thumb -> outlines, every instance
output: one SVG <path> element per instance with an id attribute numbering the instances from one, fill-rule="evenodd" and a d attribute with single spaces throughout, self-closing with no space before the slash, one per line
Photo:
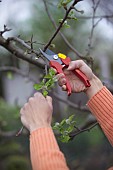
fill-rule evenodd
<path id="1" fill-rule="evenodd" d="M 81 60 L 77 60 L 75 61 L 71 61 L 67 69 L 68 70 L 70 71 L 75 69 L 80 68 L 84 65 L 84 62 Z"/>

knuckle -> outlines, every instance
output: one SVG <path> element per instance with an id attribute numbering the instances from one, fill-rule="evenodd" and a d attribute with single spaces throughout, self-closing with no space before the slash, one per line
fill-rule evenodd
<path id="1" fill-rule="evenodd" d="M 52 101 L 52 97 L 50 96 L 48 96 L 48 98 L 51 102 Z"/>
<path id="2" fill-rule="evenodd" d="M 34 95 L 34 97 L 36 97 L 40 95 L 41 93 L 40 92 L 36 92 Z"/>
<path id="3" fill-rule="evenodd" d="M 30 97 L 28 101 L 30 103 L 32 103 L 33 99 L 33 97 Z"/>
<path id="4" fill-rule="evenodd" d="M 29 103 L 25 103 L 25 105 L 23 107 L 23 111 L 27 108 L 28 104 Z"/>

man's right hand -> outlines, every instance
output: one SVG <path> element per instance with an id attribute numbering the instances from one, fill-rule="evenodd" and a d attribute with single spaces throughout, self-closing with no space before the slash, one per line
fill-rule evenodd
<path id="1" fill-rule="evenodd" d="M 72 89 L 72 92 L 80 92 L 85 91 L 89 98 L 90 98 L 102 88 L 103 86 L 101 82 L 93 73 L 90 67 L 82 60 L 78 60 L 70 62 L 69 66 L 68 68 L 64 70 L 64 74 L 60 74 L 56 77 L 58 77 L 58 82 L 60 86 L 61 86 L 63 90 L 66 90 L 66 81 L 65 77 L 66 76 L 67 80 L 68 79 Z M 91 84 L 91 87 L 87 88 L 86 88 L 84 84 L 84 83 L 71 71 L 75 69 L 79 69 L 86 75 L 89 80 Z M 65 73 L 65 76 L 64 75 Z"/>

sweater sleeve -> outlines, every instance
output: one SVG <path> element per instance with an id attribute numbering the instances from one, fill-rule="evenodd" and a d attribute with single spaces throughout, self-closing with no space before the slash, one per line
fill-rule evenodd
<path id="1" fill-rule="evenodd" d="M 96 118 L 99 123 L 105 134 L 112 146 L 113 146 L 113 96 L 109 90 L 104 86 L 102 89 L 89 100 L 88 104 L 87 104 L 92 113 L 94 114 Z"/>
<path id="2" fill-rule="evenodd" d="M 69 170 L 66 164 L 66 162 L 63 154 L 60 150 L 57 143 L 53 132 L 51 128 L 47 127 L 46 127 L 35 130 L 31 133 L 30 138 L 30 151 L 31 159 L 33 170 Z"/>

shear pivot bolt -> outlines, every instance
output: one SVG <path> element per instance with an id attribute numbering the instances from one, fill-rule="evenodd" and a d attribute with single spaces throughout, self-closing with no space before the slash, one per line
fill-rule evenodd
<path id="1" fill-rule="evenodd" d="M 52 57 L 56 60 L 59 58 L 57 57 L 59 56 L 55 55 Z"/>

